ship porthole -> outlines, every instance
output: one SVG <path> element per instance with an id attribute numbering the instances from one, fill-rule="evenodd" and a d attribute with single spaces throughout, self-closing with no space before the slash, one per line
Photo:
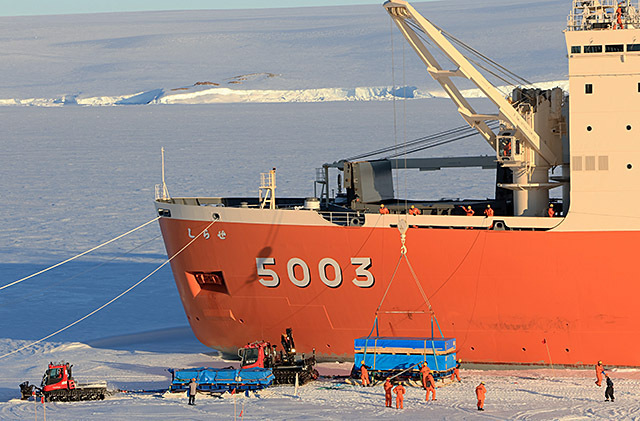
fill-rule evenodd
<path id="1" fill-rule="evenodd" d="M 360 225 L 360 221 L 359 218 L 355 217 L 353 217 L 350 222 L 351 226 L 358 226 Z"/>
<path id="2" fill-rule="evenodd" d="M 587 126 L 586 130 L 587 128 L 587 131 L 592 131 L 592 126 Z"/>
<path id="3" fill-rule="evenodd" d="M 632 128 L 632 126 L 631 125 L 627 125 L 626 128 L 629 132 Z"/>
<path id="4" fill-rule="evenodd" d="M 526 348 L 524 347 L 523 346 L 522 351 L 526 351 Z"/>
<path id="5" fill-rule="evenodd" d="M 628 163 L 630 164 L 627 164 L 627 169 L 632 169 L 632 164 Z"/>
<path id="6" fill-rule="evenodd" d="M 475 349 L 472 345 L 470 348 L 473 352 Z"/>
<path id="7" fill-rule="evenodd" d="M 220 219 L 220 215 L 217 213 L 213 213 L 212 215 L 212 219 L 214 220 L 218 220 Z"/>
<path id="8" fill-rule="evenodd" d="M 564 350 L 567 352 L 569 352 L 569 349 L 567 348 Z"/>

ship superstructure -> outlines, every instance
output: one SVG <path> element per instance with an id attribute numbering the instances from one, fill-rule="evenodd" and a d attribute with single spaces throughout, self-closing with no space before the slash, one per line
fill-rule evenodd
<path id="1" fill-rule="evenodd" d="M 495 155 L 478 157 L 350 159 L 324 165 L 318 172 L 316 198 L 279 198 L 275 189 L 275 169 L 263 176 L 259 197 L 170 198 L 166 187 L 157 190 L 156 208 L 169 257 L 194 242 L 170 262 L 180 296 L 194 333 L 204 344 L 228 352 L 258 337 L 275 342 L 286 326 L 294 328 L 298 351 L 309 352 L 314 348 L 320 357 L 343 359 L 353 356 L 353 339 L 368 334 L 377 307 L 396 268 L 401 245 L 397 227 L 408 221 L 407 255 L 447 335 L 458 338 L 458 353 L 466 361 L 545 364 L 551 354 L 555 364 L 580 365 L 603 359 L 608 364 L 640 366 L 634 347 L 639 331 L 640 307 L 634 303 L 640 292 L 634 260 L 635 243 L 640 239 L 640 218 L 634 214 L 638 199 L 640 143 L 635 133 L 640 127 L 640 36 L 637 10 L 628 2 L 574 1 L 566 32 L 570 85 L 569 96 L 559 88 L 542 90 L 523 85 L 504 95 L 450 42 L 451 36 L 422 16 L 407 1 L 388 1 L 383 5 L 433 76 L 455 103 L 470 128 L 435 135 L 436 140 L 477 131 L 495 149 Z M 393 168 L 429 170 L 465 166 L 496 168 L 496 197 L 464 201 L 408 199 L 399 201 L 393 187 Z M 385 302 L 389 309 L 379 321 L 380 334 L 423 337 L 429 316 L 412 281 L 386 295 Z M 496 106 L 493 113 L 478 113 L 460 92 L 458 80 L 471 81 Z M 329 170 L 340 172 L 336 196 L 330 195 Z M 471 206 L 479 216 L 465 217 L 460 206 Z M 414 275 L 400 266 L 395 277 L 410 279 Z M 562 189 L 562 199 L 549 199 L 549 189 Z M 421 216 L 407 215 L 409 205 L 422 210 Z M 434 48 L 448 59 L 444 64 L 435 59 Z M 481 216 L 487 206 L 494 210 L 494 216 Z M 377 213 L 381 203 L 392 213 Z M 555 215 L 549 218 L 549 205 L 554 205 Z M 625 345 L 609 346 L 623 339 Z"/>

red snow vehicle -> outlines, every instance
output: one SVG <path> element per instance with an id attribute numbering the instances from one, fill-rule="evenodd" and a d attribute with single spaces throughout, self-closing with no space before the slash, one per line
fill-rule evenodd
<path id="1" fill-rule="evenodd" d="M 104 399 L 107 389 L 106 381 L 87 384 L 76 383 L 72 376 L 71 371 L 73 366 L 65 362 L 58 363 L 49 363 L 48 368 L 43 377 L 40 388 L 34 385 L 30 385 L 28 381 L 23 382 L 20 386 L 23 401 L 29 399 L 34 393 L 39 396 L 43 396 L 48 401 L 70 401 L 93 400 L 100 400 Z"/>
<path id="2" fill-rule="evenodd" d="M 311 357 L 305 357 L 304 353 L 300 359 L 296 359 L 296 352 L 293 340 L 291 328 L 287 328 L 286 333 L 281 336 L 281 342 L 285 351 L 276 352 L 276 345 L 272 345 L 266 341 L 257 341 L 246 345 L 242 348 L 238 350 L 238 355 L 242 358 L 241 369 L 252 368 L 271 368 L 275 378 L 274 384 L 295 384 L 296 373 L 298 375 L 299 383 L 303 384 L 310 380 L 314 380 L 318 378 L 318 373 L 314 367 L 316 363 L 315 348 Z"/>

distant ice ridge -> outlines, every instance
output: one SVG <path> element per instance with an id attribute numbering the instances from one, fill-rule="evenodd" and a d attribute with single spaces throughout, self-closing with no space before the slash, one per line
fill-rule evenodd
<path id="1" fill-rule="evenodd" d="M 364 101 L 384 101 L 399 98 L 417 99 L 424 98 L 447 98 L 446 94 L 442 91 L 430 91 L 420 89 L 414 86 L 396 87 L 317 88 L 290 90 L 235 89 L 226 87 L 212 86 L 208 84 L 196 84 L 192 86 L 167 90 L 163 89 L 155 89 L 128 95 L 89 97 L 84 98 L 77 95 L 68 95 L 56 98 L 0 99 L 0 106 L 41 106 L 50 107 L 70 105 L 94 106 L 165 104 L 267 103 L 323 102 Z M 568 80 L 536 83 L 535 88 L 548 89 L 558 86 L 567 91 L 568 87 Z M 461 91 L 466 98 L 480 98 L 484 96 L 478 88 Z M 510 92 L 511 88 L 506 86 L 497 88 L 506 95 Z"/>

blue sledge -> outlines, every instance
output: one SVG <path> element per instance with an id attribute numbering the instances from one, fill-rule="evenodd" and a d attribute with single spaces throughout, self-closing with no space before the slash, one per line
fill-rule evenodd
<path id="1" fill-rule="evenodd" d="M 399 374 L 401 378 L 420 378 L 419 369 L 421 363 L 426 362 L 435 378 L 450 376 L 456 365 L 456 338 L 412 337 L 391 337 L 369 336 L 360 338 L 354 339 L 354 375 L 358 377 L 363 360 L 369 371 L 370 375 L 374 378 L 381 379 Z"/>
<path id="2" fill-rule="evenodd" d="M 191 379 L 195 377 L 197 384 L 197 390 L 203 392 L 220 393 L 233 391 L 234 389 L 238 392 L 257 390 L 263 389 L 271 385 L 275 378 L 271 369 L 258 368 L 242 369 L 234 369 L 232 368 L 220 369 L 200 367 L 201 368 L 185 369 L 179 370 L 169 369 L 168 371 L 172 373 L 172 380 L 170 388 L 170 392 L 182 392 L 188 390 L 188 385 Z"/>

